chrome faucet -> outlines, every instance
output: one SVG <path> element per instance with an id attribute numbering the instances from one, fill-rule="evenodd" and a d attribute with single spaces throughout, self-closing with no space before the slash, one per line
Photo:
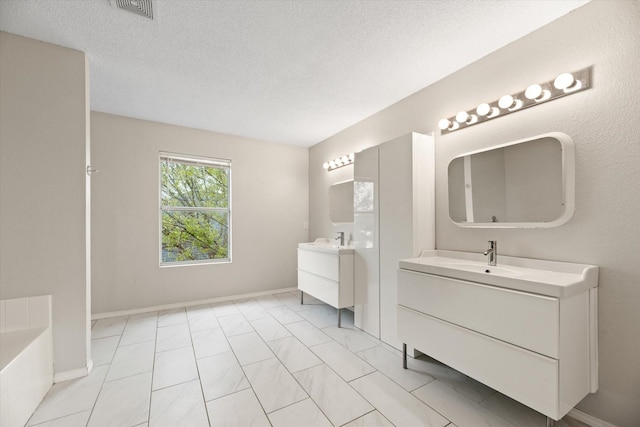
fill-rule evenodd
<path id="1" fill-rule="evenodd" d="M 497 264 L 497 241 L 493 240 L 494 241 L 488 241 L 489 246 L 488 248 L 484 253 L 485 256 L 488 256 L 488 265 L 491 266 L 496 266 Z"/>
<path id="2" fill-rule="evenodd" d="M 340 246 L 344 246 L 344 239 L 345 233 L 343 232 L 338 232 L 338 237 L 335 238 L 335 240 L 340 240 Z"/>

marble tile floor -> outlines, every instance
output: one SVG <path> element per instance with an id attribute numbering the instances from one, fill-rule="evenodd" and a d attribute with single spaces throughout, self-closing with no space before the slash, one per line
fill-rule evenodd
<path id="1" fill-rule="evenodd" d="M 94 321 L 92 329 L 92 352 L 94 368 L 88 377 L 55 384 L 29 420 L 27 426 L 54 427 L 98 426 L 119 427 L 150 426 L 272 426 L 277 427 L 358 426 L 541 427 L 546 425 L 545 417 L 448 367 L 425 356 L 409 360 L 409 370 L 402 370 L 401 353 L 353 326 L 353 313 L 345 310 L 342 317 L 343 328 L 337 329 L 337 310 L 305 295 L 305 305 L 300 305 L 300 293 L 295 291 L 253 298 Z M 574 420 L 561 420 L 561 427 L 582 427 L 586 425 Z"/>

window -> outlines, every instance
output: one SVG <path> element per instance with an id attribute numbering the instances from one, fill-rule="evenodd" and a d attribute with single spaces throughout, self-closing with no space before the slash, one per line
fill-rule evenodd
<path id="1" fill-rule="evenodd" d="M 160 162 L 161 265 L 179 265 L 230 261 L 230 160 L 224 160 L 200 158 L 166 153 L 160 153 Z"/>

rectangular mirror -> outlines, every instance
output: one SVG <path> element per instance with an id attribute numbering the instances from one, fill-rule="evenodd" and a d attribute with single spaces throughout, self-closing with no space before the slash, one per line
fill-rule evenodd
<path id="1" fill-rule="evenodd" d="M 460 155 L 450 162 L 448 170 L 449 208 L 450 217 L 458 226 L 465 227 L 492 228 L 516 228 L 553 227 L 563 224 L 571 218 L 574 208 L 574 143 L 568 135 L 555 132 L 496 146 Z"/>
<path id="2" fill-rule="evenodd" d="M 329 203 L 330 221 L 334 224 L 349 223 L 353 223 L 354 219 L 354 195 L 353 180 L 349 180 L 331 185 L 329 189 Z"/>

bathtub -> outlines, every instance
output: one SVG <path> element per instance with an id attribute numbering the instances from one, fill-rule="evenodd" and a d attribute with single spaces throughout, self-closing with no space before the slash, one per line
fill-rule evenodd
<path id="1" fill-rule="evenodd" d="M 0 426 L 24 426 L 52 385 L 53 381 L 51 310 L 51 295 L 34 297 L 0 300 Z"/>

